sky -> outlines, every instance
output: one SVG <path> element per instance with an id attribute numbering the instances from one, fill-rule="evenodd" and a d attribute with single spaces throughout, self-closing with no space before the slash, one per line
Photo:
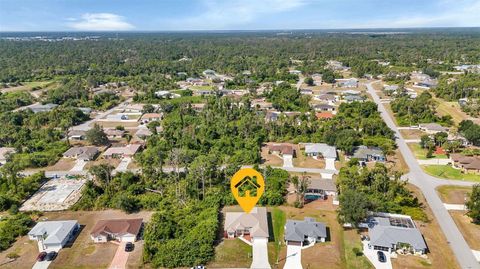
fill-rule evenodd
<path id="1" fill-rule="evenodd" d="M 173 31 L 196 30 L 257 30 L 280 29 L 337 29 L 435 27 L 480 27 L 480 0 L 0 0 L 0 32 L 7 31 Z"/>

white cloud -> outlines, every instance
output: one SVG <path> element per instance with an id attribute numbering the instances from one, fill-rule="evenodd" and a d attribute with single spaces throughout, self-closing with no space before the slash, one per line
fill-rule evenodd
<path id="1" fill-rule="evenodd" d="M 199 30 L 218 29 L 225 29 L 237 26 L 241 26 L 246 23 L 248 23 L 260 18 L 261 16 L 279 13 L 291 10 L 299 7 L 305 5 L 306 0 L 202 0 L 202 3 L 205 8 L 205 11 L 196 16 L 179 21 L 175 20 L 172 24 L 177 26 L 180 21 L 183 28 Z"/>
<path id="2" fill-rule="evenodd" d="M 131 30 L 135 28 L 132 24 L 126 22 L 124 17 L 115 14 L 109 13 L 84 13 L 79 20 L 74 19 L 74 22 L 67 24 L 72 28 L 76 30 L 87 31 L 116 31 Z M 72 21 L 72 18 L 67 19 Z"/>

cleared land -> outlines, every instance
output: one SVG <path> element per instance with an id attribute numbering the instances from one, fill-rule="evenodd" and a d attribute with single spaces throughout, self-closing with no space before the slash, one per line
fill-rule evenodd
<path id="1" fill-rule="evenodd" d="M 403 130 L 399 130 L 401 134 L 404 139 L 420 139 L 422 135 L 425 135 L 426 133 L 420 130 L 416 129 L 401 129 Z"/>
<path id="2" fill-rule="evenodd" d="M 441 99 L 438 98 L 434 99 L 438 102 L 437 113 L 442 116 L 448 115 L 452 116 L 453 121 L 457 124 L 459 123 L 463 120 L 467 120 L 468 119 L 472 120 L 478 124 L 480 123 L 480 119 L 476 118 L 473 118 L 461 110 L 460 105 L 456 102 L 447 102 Z"/>
<path id="3" fill-rule="evenodd" d="M 433 157 L 431 158 L 426 158 L 427 150 L 420 147 L 420 144 L 416 143 L 407 143 L 407 144 L 414 154 L 416 158 L 420 160 L 435 159 L 448 159 L 448 156 L 445 154 L 433 154 Z"/>
<path id="4" fill-rule="evenodd" d="M 454 168 L 449 165 L 423 165 L 422 167 L 425 172 L 433 176 L 437 177 L 450 179 L 457 180 L 465 180 L 469 181 L 480 182 L 480 175 L 472 174 L 467 173 L 467 174 L 463 173 L 459 170 Z"/>
<path id="5" fill-rule="evenodd" d="M 444 203 L 457 204 L 461 204 L 465 203 L 465 197 L 470 193 L 472 189 L 471 187 L 456 186 L 452 186 L 446 185 L 448 186 L 441 186 L 437 188 L 437 192 Z"/>

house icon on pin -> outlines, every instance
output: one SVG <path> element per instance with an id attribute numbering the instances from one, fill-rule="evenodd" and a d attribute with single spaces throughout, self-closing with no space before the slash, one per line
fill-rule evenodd
<path id="1" fill-rule="evenodd" d="M 252 177 L 248 176 L 246 176 L 234 186 L 237 189 L 239 198 L 240 197 L 257 197 L 257 190 L 261 187 L 257 182 L 256 176 Z"/>

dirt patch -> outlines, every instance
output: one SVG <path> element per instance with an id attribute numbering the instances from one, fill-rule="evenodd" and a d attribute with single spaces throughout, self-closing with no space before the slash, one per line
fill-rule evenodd
<path id="1" fill-rule="evenodd" d="M 405 161 L 405 160 L 399 149 L 396 149 L 393 155 L 391 155 L 387 156 L 387 160 L 386 165 L 391 170 L 400 172 L 404 173 L 408 173 L 409 172 L 409 168 Z"/>
<path id="2" fill-rule="evenodd" d="M 38 247 L 35 241 L 30 241 L 27 236 L 23 236 L 18 239 L 10 248 L 0 253 L 0 268 L 12 269 L 27 268 L 31 268 L 35 264 L 38 251 Z M 19 255 L 19 258 L 12 262 L 7 262 L 10 260 L 6 256 L 10 253 L 15 253 Z"/>
<path id="3" fill-rule="evenodd" d="M 265 146 L 263 147 L 262 148 L 261 155 L 262 159 L 262 163 L 265 165 L 269 165 L 273 167 L 279 167 L 283 166 L 283 159 L 282 159 L 278 156 L 273 154 L 269 154 L 269 151 L 267 147 Z"/>
<path id="4" fill-rule="evenodd" d="M 470 247 L 475 250 L 480 251 L 480 225 L 472 223 L 472 219 L 464 214 L 464 212 L 460 211 L 449 211 L 450 215 L 451 215 L 460 231 Z"/>
<path id="5" fill-rule="evenodd" d="M 416 129 L 401 129 L 403 130 L 399 130 L 401 134 L 404 139 L 420 139 L 422 135 L 425 135 L 426 133 L 420 130 Z"/>
<path id="6" fill-rule="evenodd" d="M 472 189 L 471 187 L 451 186 L 441 186 L 437 188 L 437 192 L 444 203 L 455 204 L 464 204 L 465 202 L 465 197 L 467 197 L 468 193 L 470 193 Z"/>

